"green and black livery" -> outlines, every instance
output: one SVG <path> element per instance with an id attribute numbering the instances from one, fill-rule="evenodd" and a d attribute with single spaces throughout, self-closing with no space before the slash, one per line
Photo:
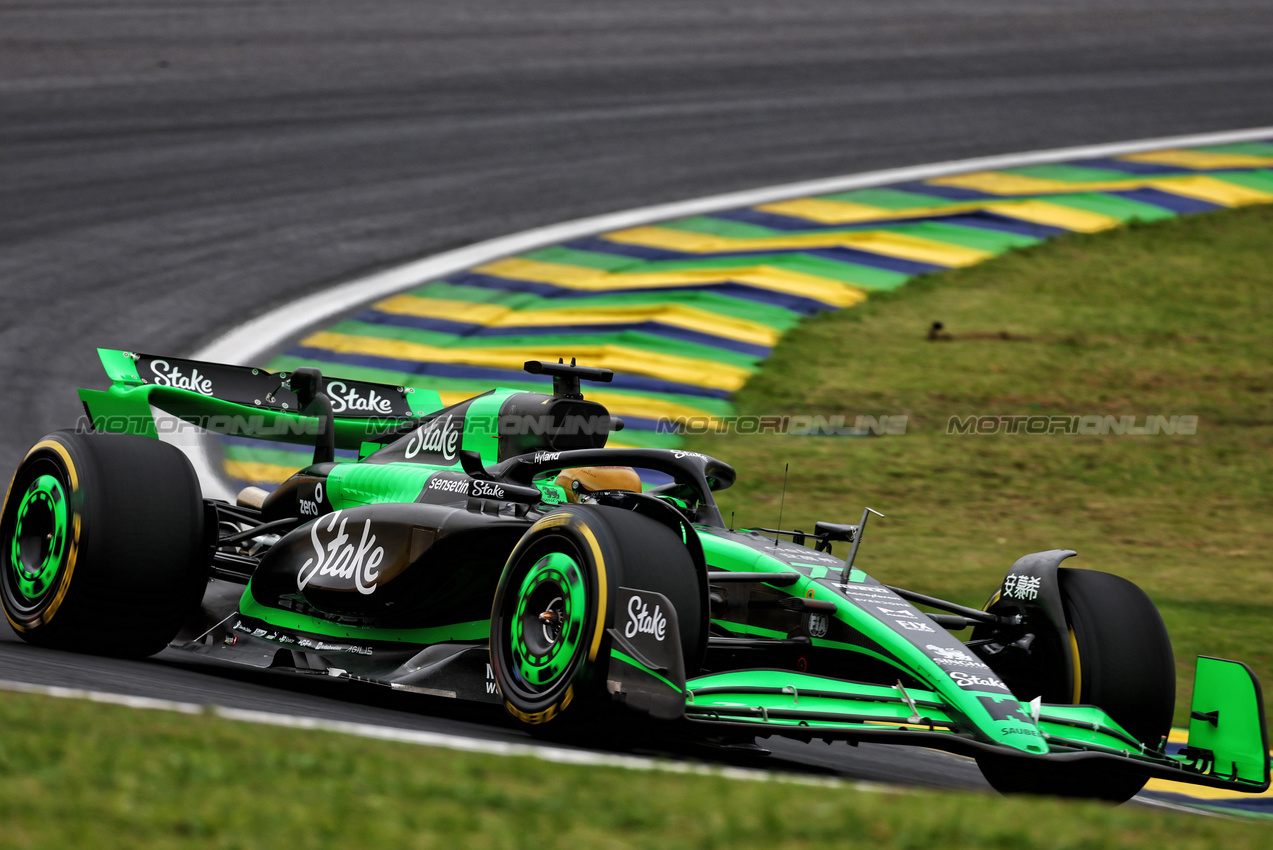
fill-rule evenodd
<path id="1" fill-rule="evenodd" d="M 818 523 L 813 532 L 727 528 L 712 494 L 733 484 L 735 470 L 718 459 L 682 450 L 604 448 L 622 422 L 580 392 L 580 380 L 609 381 L 611 372 L 563 363 L 527 363 L 527 371 L 553 377 L 552 394 L 498 389 L 446 408 L 432 391 L 324 377 L 313 368 L 284 373 L 103 349 L 109 388 L 79 391 L 87 413 L 79 428 L 50 434 L 33 446 L 12 480 L 0 519 L 0 588 L 7 619 L 32 644 L 127 656 L 151 655 L 167 646 L 260 667 L 341 677 L 439 697 L 496 703 L 528 726 L 565 732 L 631 711 L 721 741 L 770 736 L 920 745 L 970 755 L 999 790 L 1129 799 L 1152 777 L 1253 793 L 1270 785 L 1261 687 L 1245 664 L 1199 657 L 1187 747 L 1175 754 L 1165 746 L 1174 707 L 1174 660 L 1162 619 L 1144 592 L 1117 576 L 1062 566 L 1070 549 L 1028 554 L 1012 566 L 982 611 L 880 583 L 852 564 L 866 524 Z M 314 446 L 314 462 L 268 494 L 246 491 L 233 501 L 206 498 L 187 455 L 170 443 L 182 427 Z M 643 492 L 601 491 L 577 502 L 554 482 L 565 468 L 633 466 L 654 483 Z M 337 449 L 357 450 L 358 461 L 336 462 Z M 846 561 L 831 552 L 836 544 L 852 545 Z"/>

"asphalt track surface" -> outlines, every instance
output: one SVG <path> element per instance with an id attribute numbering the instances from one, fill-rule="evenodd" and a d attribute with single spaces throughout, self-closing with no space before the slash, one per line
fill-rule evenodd
<path id="1" fill-rule="evenodd" d="M 773 184 L 967 156 L 1273 125 L 1273 7 L 1265 0 L 973 0 L 662 2 L 283 2 L 42 2 L 0 2 L 0 471 L 7 478 L 31 442 L 80 415 L 74 387 L 104 385 L 94 348 L 102 346 L 182 355 L 261 310 L 395 262 L 540 225 L 632 207 Z M 513 740 L 526 738 L 499 718 L 388 692 L 201 664 L 172 651 L 142 663 L 35 650 L 0 635 L 0 678 Z M 985 787 L 971 762 L 924 751 L 780 743 L 768 765 L 940 787 Z"/>

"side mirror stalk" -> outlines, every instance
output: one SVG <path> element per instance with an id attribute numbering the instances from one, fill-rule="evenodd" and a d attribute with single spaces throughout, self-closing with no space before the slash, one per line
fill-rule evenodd
<path id="1" fill-rule="evenodd" d="M 295 370 L 290 376 L 289 383 L 290 388 L 297 396 L 301 414 L 307 416 L 315 416 L 319 418 L 319 429 L 316 435 L 313 464 L 328 463 L 335 461 L 335 429 L 334 414 L 330 398 L 322 391 L 323 379 L 320 369 L 309 367 L 302 367 Z"/>

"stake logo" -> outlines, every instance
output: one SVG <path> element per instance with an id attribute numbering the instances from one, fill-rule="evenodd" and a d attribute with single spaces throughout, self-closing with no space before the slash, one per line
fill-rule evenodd
<path id="1" fill-rule="evenodd" d="M 505 498 L 505 492 L 504 488 L 491 482 L 479 480 L 474 480 L 471 489 L 472 496 L 499 499 Z"/>
<path id="2" fill-rule="evenodd" d="M 376 535 L 371 534 L 371 519 L 365 521 L 359 541 L 355 544 L 346 532 L 347 519 L 341 519 L 341 511 L 337 511 L 331 515 L 325 530 L 330 537 L 325 543 L 320 534 L 321 521 L 317 521 L 312 525 L 310 535 L 315 557 L 306 560 L 298 572 L 297 583 L 298 589 L 303 590 L 316 575 L 353 579 L 358 592 L 367 596 L 376 590 L 375 582 L 380 576 L 379 567 L 385 556 L 384 548 L 376 545 Z M 335 535 L 330 535 L 335 529 L 339 520 L 339 529 Z"/>
<path id="3" fill-rule="evenodd" d="M 191 391 L 210 396 L 214 393 L 211 380 L 202 376 L 195 367 L 189 376 L 184 375 L 179 367 L 172 367 L 167 360 L 155 360 L 150 363 L 150 368 L 154 376 L 153 381 L 156 385 Z"/>
<path id="4" fill-rule="evenodd" d="M 630 599 L 628 607 L 629 622 L 625 629 L 624 636 L 630 639 L 635 637 L 639 634 L 651 634 L 659 641 L 663 641 L 665 637 L 667 619 L 661 614 L 660 607 L 656 605 L 653 613 L 649 613 L 649 606 L 639 596 L 633 595 Z"/>
<path id="5" fill-rule="evenodd" d="M 380 396 L 373 388 L 366 398 L 359 395 L 357 388 L 351 388 L 343 381 L 330 381 L 327 386 L 327 393 L 332 403 L 333 413 L 340 413 L 348 411 L 381 414 L 392 414 L 392 401 L 388 398 Z"/>
<path id="6" fill-rule="evenodd" d="M 455 428 L 452 417 L 448 414 L 445 418 L 432 420 L 418 428 L 408 441 L 405 452 L 405 459 L 411 459 L 423 452 L 433 452 L 441 454 L 447 461 L 455 461 L 461 432 Z"/>
<path id="7" fill-rule="evenodd" d="M 996 678 L 988 676 L 980 676 L 962 671 L 950 671 L 949 675 L 961 688 L 980 687 L 987 687 L 1006 688 L 1006 685 L 1000 680 Z"/>

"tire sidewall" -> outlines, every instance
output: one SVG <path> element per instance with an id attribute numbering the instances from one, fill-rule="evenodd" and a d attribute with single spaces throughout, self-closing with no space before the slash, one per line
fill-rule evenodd
<path id="1" fill-rule="evenodd" d="M 600 668 L 608 656 L 605 633 L 606 617 L 618 579 L 613 573 L 618 564 L 602 549 L 606 537 L 599 517 L 586 515 L 578 509 L 565 509 L 549 514 L 533 524 L 511 553 L 498 583 L 492 608 L 490 653 L 493 673 L 509 714 L 530 726 L 551 723 L 573 706 L 576 714 L 580 702 L 590 702 L 593 689 L 586 687 L 592 680 L 605 674 Z M 561 672 L 547 687 L 540 689 L 523 685 L 514 669 L 511 620 L 515 613 L 522 583 L 530 571 L 549 551 L 564 551 L 573 558 L 580 569 L 585 587 L 586 607 L 583 619 L 583 635 L 571 658 L 566 661 Z"/>
<path id="2" fill-rule="evenodd" d="M 82 458 L 77 458 L 73 447 L 53 434 L 32 448 L 24 459 L 8 490 L 0 519 L 0 560 L 3 564 L 2 590 L 5 615 L 15 632 L 29 639 L 44 634 L 52 636 L 71 615 L 57 616 L 61 612 L 74 610 L 72 587 L 84 531 L 83 510 L 85 502 L 83 491 Z M 24 604 L 15 585 L 15 570 L 10 558 L 9 547 L 16 530 L 18 509 L 29 487 L 42 475 L 50 475 L 58 481 L 66 498 L 68 539 L 50 588 L 33 604 Z"/>
<path id="3" fill-rule="evenodd" d="M 13 477 L 0 520 L 0 546 L 9 546 L 16 509 L 28 485 L 43 471 L 53 469 L 68 498 L 71 540 L 52 591 L 36 606 L 15 605 L 11 585 L 14 571 L 9 552 L 0 552 L 0 569 L 4 569 L 3 604 L 8 620 L 22 639 L 36 645 L 124 657 L 146 656 L 163 649 L 197 607 L 206 585 L 208 555 L 201 488 L 190 462 L 177 448 L 140 435 L 59 431 L 47 436 L 33 447 Z"/>

